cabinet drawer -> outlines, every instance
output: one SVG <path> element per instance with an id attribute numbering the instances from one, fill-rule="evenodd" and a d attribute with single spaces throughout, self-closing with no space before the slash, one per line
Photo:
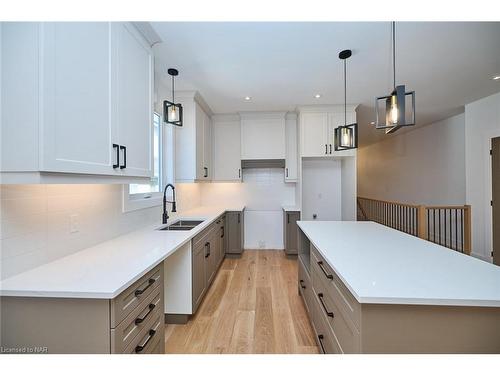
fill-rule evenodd
<path id="1" fill-rule="evenodd" d="M 319 308 L 318 312 L 333 332 L 343 353 L 360 353 L 360 334 L 352 320 L 345 316 L 340 310 L 340 309 L 321 281 L 315 280 L 320 276 L 315 273 L 313 276 L 314 296 L 319 303 Z"/>
<path id="2" fill-rule="evenodd" d="M 342 350 L 337 341 L 331 329 L 324 319 L 320 309 L 321 309 L 320 303 L 317 298 L 314 297 L 314 288 L 311 294 L 310 314 L 312 318 L 313 325 L 315 332 L 315 337 L 319 347 L 321 353 L 326 354 L 343 354 Z"/>
<path id="3" fill-rule="evenodd" d="M 128 346 L 135 336 L 146 326 L 150 325 L 153 317 L 158 315 L 161 311 L 163 306 L 162 301 L 162 288 L 158 285 L 147 298 L 115 328 L 111 330 L 111 339 L 112 351 L 115 353 L 119 353 L 123 352 L 124 348 Z"/>
<path id="4" fill-rule="evenodd" d="M 160 340 L 164 340 L 164 332 L 163 313 L 157 314 L 152 320 L 152 324 L 144 327 L 140 332 L 130 343 L 123 352 L 125 354 L 146 354 L 150 352 L 155 349 Z"/>
<path id="5" fill-rule="evenodd" d="M 311 252 L 312 256 L 311 261 L 311 271 L 313 287 L 315 288 L 319 288 L 319 281 L 324 286 L 327 294 L 336 302 L 337 306 L 347 319 L 349 319 L 353 321 L 358 330 L 360 329 L 361 315 L 361 306 L 349 291 L 337 275 L 315 248 L 311 244 Z"/>
<path id="6" fill-rule="evenodd" d="M 301 259 L 299 257 L 298 264 L 298 288 L 305 304 L 307 310 L 311 315 L 310 308 L 312 292 L 312 285 L 309 274 L 306 271 Z"/>
<path id="7" fill-rule="evenodd" d="M 219 228 L 220 222 L 218 225 L 217 223 L 221 218 L 222 217 L 218 217 L 217 219 L 212 222 L 209 226 L 204 229 L 192 239 L 193 246 L 197 246 L 198 244 L 207 242 L 209 237 L 211 236 L 213 231 L 215 231 Z"/>
<path id="8" fill-rule="evenodd" d="M 163 284 L 163 263 L 161 263 L 146 274 L 128 288 L 117 297 L 111 301 L 111 328 L 115 328 L 118 324 L 148 297 L 157 286 Z"/>

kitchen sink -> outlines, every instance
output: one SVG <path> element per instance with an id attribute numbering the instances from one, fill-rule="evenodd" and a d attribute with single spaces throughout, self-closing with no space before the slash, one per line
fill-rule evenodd
<path id="1" fill-rule="evenodd" d="M 178 220 L 174 222 L 158 229 L 158 230 L 177 231 L 188 231 L 192 229 L 203 222 L 204 221 L 196 220 Z"/>

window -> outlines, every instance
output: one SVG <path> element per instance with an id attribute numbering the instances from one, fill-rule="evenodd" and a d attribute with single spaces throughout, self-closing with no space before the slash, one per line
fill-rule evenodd
<path id="1" fill-rule="evenodd" d="M 134 184 L 124 185 L 123 194 L 123 211 L 128 211 L 161 205 L 162 201 L 163 187 L 166 183 L 173 182 L 173 160 L 174 156 L 173 147 L 174 131 L 172 126 L 167 124 L 162 124 L 162 120 L 161 115 L 155 112 L 153 116 L 153 129 L 154 133 L 153 142 L 153 170 L 154 174 L 149 184 Z"/>

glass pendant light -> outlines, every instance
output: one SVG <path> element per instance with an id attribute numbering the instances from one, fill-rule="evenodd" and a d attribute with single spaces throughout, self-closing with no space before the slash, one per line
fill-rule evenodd
<path id="1" fill-rule="evenodd" d="M 385 129 L 386 134 L 394 132 L 404 126 L 411 126 L 415 124 L 415 91 L 406 92 L 404 85 L 396 85 L 396 72 L 395 41 L 395 22 L 391 22 L 392 40 L 393 76 L 393 86 L 394 88 L 390 95 L 378 97 L 375 99 L 376 121 L 375 123 L 376 129 Z M 379 101 L 385 101 L 385 122 L 381 123 L 381 117 L 379 111 Z M 411 96 L 411 111 L 410 118 L 407 120 L 406 107 L 406 96 Z"/>
<path id="2" fill-rule="evenodd" d="M 334 141 L 335 151 L 340 151 L 352 149 L 356 149 L 358 141 L 357 140 L 357 123 L 347 124 L 347 103 L 346 94 L 347 90 L 346 65 L 346 61 L 352 54 L 352 50 L 344 50 L 339 53 L 339 58 L 344 61 L 344 125 L 338 127 L 334 129 Z"/>
<path id="3" fill-rule="evenodd" d="M 178 69 L 168 68 L 168 74 L 172 76 L 172 101 L 165 100 L 163 103 L 163 108 L 164 122 L 178 126 L 182 126 L 183 115 L 182 106 L 180 103 L 175 103 L 175 95 L 174 97 L 175 91 L 174 80 L 178 73 Z"/>

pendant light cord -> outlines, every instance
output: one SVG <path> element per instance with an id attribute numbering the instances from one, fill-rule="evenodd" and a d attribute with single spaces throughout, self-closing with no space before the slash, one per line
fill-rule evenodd
<path id="1" fill-rule="evenodd" d="M 395 21 L 393 21 L 392 24 L 392 36 L 393 62 L 393 85 L 395 89 L 396 87 L 396 60 L 395 56 L 396 54 L 395 47 L 396 49 L 395 42 L 395 34 L 396 30 L 395 29 Z"/>
<path id="2" fill-rule="evenodd" d="M 344 125 L 347 126 L 346 113 L 347 110 L 346 109 L 347 104 L 346 103 L 346 92 L 347 88 L 346 79 L 346 59 L 344 59 Z"/>
<path id="3" fill-rule="evenodd" d="M 175 85 L 174 81 L 175 83 L 174 78 L 174 77 L 172 74 L 172 102 L 175 103 L 174 90 L 174 83 Z"/>

